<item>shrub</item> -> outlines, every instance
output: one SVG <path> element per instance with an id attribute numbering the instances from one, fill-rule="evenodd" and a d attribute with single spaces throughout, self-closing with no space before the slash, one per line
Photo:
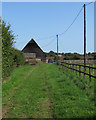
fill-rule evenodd
<path id="1" fill-rule="evenodd" d="M 14 54 L 12 55 L 14 56 L 13 59 L 15 65 L 18 66 L 23 65 L 25 63 L 25 59 L 23 53 L 22 52 L 18 50 L 13 48 L 14 53 L 13 51 Z"/>
<path id="2" fill-rule="evenodd" d="M 23 65 L 25 61 L 24 58 L 23 53 L 20 51 L 14 48 L 13 47 L 14 41 L 14 37 L 15 37 L 13 33 L 10 29 L 10 24 L 6 25 L 7 24 L 3 21 L 2 20 L 2 24 L 0 24 L 2 27 L 2 76 L 3 78 L 8 77 L 11 73 L 13 69 L 14 65 L 19 66 L 19 65 Z"/>
<path id="3" fill-rule="evenodd" d="M 12 52 L 12 48 L 14 41 L 14 35 L 13 35 L 11 30 L 10 29 L 10 25 L 6 26 L 6 24 L 3 20 L 2 23 L 2 75 L 3 77 L 8 76 L 9 76 L 12 70 L 13 66 L 13 59 Z"/>

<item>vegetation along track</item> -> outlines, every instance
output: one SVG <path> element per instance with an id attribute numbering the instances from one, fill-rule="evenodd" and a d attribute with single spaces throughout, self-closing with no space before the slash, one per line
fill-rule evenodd
<path id="1" fill-rule="evenodd" d="M 49 64 L 43 63 L 39 65 L 41 66 L 32 66 L 26 65 L 19 68 L 16 68 L 13 72 L 11 77 L 8 81 L 3 83 L 3 118 L 81 118 L 85 117 L 86 118 L 95 116 L 95 109 L 94 100 L 95 102 L 94 95 L 94 79 L 91 83 L 91 88 L 87 90 L 88 94 L 86 94 L 85 84 L 83 78 L 79 78 L 79 77 L 74 75 L 69 71 L 62 67 L 55 64 Z M 85 83 L 87 80 L 86 78 Z"/>

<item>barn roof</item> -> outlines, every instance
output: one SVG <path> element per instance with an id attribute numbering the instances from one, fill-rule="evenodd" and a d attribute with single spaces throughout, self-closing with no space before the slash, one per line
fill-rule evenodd
<path id="1" fill-rule="evenodd" d="M 30 43 L 32 46 L 32 44 L 36 46 L 34 47 L 38 47 L 43 53 L 43 51 L 38 45 L 33 38 L 26 44 L 26 46 L 21 50 L 24 51 L 24 49 L 28 46 L 29 46 Z M 30 52 L 30 51 L 29 50 L 29 52 Z"/>
<path id="2" fill-rule="evenodd" d="M 33 38 L 32 38 L 22 50 L 22 52 L 27 53 L 36 53 L 36 57 L 38 58 L 42 58 L 41 59 L 46 57 L 45 53 L 43 51 L 38 45 Z"/>

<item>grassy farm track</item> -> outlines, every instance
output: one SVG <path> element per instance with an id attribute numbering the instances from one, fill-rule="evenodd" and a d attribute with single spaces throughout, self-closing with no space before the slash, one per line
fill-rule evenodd
<path id="1" fill-rule="evenodd" d="M 49 64 L 43 63 L 39 65 L 41 66 L 32 66 L 26 65 L 19 68 L 16 68 L 13 72 L 10 79 L 6 82 L 3 83 L 3 101 L 2 99 L 3 105 L 3 118 L 83 118 L 94 117 L 95 113 L 94 96 L 94 79 L 93 82 L 89 85 L 91 85 L 91 89 L 86 89 L 84 85 L 85 85 L 82 78 L 80 78 L 69 71 L 55 64 Z M 87 96 L 86 94 L 86 90 L 88 94 Z"/>

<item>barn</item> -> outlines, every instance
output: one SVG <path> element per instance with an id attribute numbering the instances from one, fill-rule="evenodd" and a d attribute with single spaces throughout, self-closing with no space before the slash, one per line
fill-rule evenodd
<path id="1" fill-rule="evenodd" d="M 46 60 L 46 56 L 42 49 L 40 48 L 33 38 L 32 38 L 22 50 L 23 53 L 26 60 L 26 62 L 27 62 L 31 61 L 35 59 L 36 61 L 40 61 L 45 62 Z"/>

